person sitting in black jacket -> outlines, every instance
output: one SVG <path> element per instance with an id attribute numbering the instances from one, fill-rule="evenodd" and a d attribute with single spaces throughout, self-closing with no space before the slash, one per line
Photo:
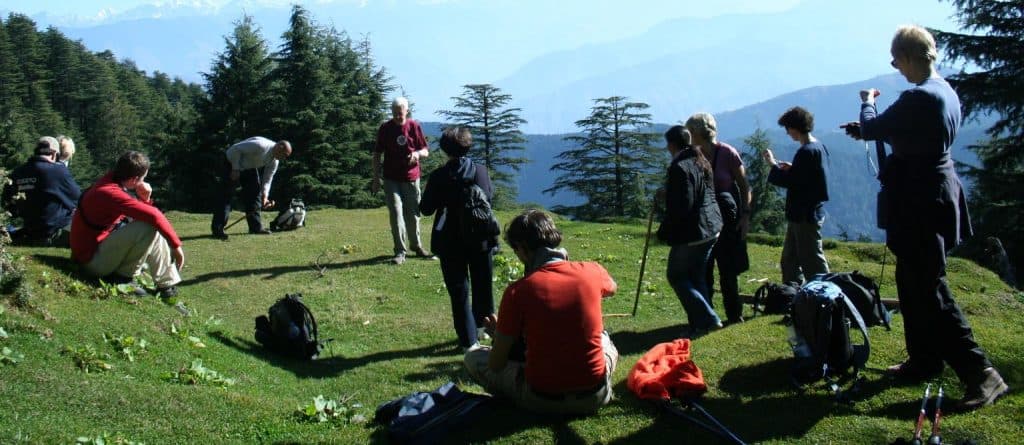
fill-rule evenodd
<path id="1" fill-rule="evenodd" d="M 77 205 L 81 190 L 66 167 L 57 163 L 58 143 L 55 138 L 47 136 L 40 139 L 33 156 L 9 175 L 10 183 L 4 188 L 2 200 L 5 208 L 23 221 L 23 227 L 17 230 L 11 237 L 16 244 L 35 244 L 67 246 L 67 237 L 62 235 L 68 233 L 73 212 Z"/>
<path id="2" fill-rule="evenodd" d="M 434 219 L 431 241 L 431 250 L 439 259 L 444 282 L 450 297 L 455 330 L 461 347 L 467 350 L 479 347 L 478 338 L 481 334 L 478 330 L 485 318 L 494 316 L 494 305 L 492 289 L 493 249 L 497 246 L 497 236 L 481 240 L 461 240 L 460 220 L 457 216 L 463 205 L 461 189 L 468 183 L 477 185 L 487 195 L 488 203 L 493 196 L 493 189 L 486 168 L 474 163 L 467 155 L 472 145 L 472 136 L 469 130 L 463 127 L 451 127 L 444 130 L 440 140 L 440 147 L 448 156 L 447 163 L 431 173 L 419 205 L 422 214 L 428 216 L 438 212 Z M 471 278 L 472 284 L 472 304 L 470 303 L 469 282 Z"/>

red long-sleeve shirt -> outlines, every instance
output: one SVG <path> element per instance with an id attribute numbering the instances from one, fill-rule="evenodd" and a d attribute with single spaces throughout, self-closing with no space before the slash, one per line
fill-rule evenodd
<path id="1" fill-rule="evenodd" d="M 112 173 L 108 172 L 89 189 L 84 194 L 72 220 L 70 243 L 72 258 L 82 264 L 90 262 L 101 242 L 106 239 L 115 223 L 125 216 L 154 226 L 167 241 L 172 249 L 180 247 L 182 243 L 170 223 L 158 208 L 152 206 L 152 201 L 146 202 L 137 199 L 128 194 L 112 177 Z M 92 226 L 103 227 L 101 231 Z M 83 220 L 83 212 L 87 221 Z"/>

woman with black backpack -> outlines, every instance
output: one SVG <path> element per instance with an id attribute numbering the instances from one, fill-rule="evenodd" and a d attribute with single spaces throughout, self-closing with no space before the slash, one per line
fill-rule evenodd
<path id="1" fill-rule="evenodd" d="M 678 125 L 671 128 L 665 133 L 666 147 L 673 158 L 668 168 L 664 197 L 666 213 L 657 233 L 658 238 L 671 246 L 667 266 L 667 278 L 684 308 L 687 315 L 689 330 L 682 336 L 692 339 L 722 327 L 722 323 L 711 304 L 705 273 L 709 258 L 723 225 L 712 182 L 712 172 L 710 164 L 698 148 L 690 144 L 690 133 L 683 127 Z"/>
<path id="2" fill-rule="evenodd" d="M 420 210 L 423 215 L 431 215 L 438 212 L 434 219 L 430 248 L 439 259 L 444 282 L 450 297 L 455 330 L 461 347 L 465 350 L 478 348 L 478 327 L 483 325 L 484 318 L 495 316 L 492 289 L 493 250 L 498 246 L 498 225 L 492 214 L 489 203 L 493 195 L 493 189 L 486 168 L 473 162 L 467 155 L 472 145 L 472 134 L 465 127 L 449 127 L 442 132 L 440 147 L 448 156 L 447 163 L 431 173 L 420 202 Z M 473 293 L 470 301 L 470 281 Z"/>

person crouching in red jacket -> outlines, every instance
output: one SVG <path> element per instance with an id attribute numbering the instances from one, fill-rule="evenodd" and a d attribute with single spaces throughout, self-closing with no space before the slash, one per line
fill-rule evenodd
<path id="1" fill-rule="evenodd" d="M 181 280 L 179 272 L 185 262 L 182 243 L 172 226 L 160 210 L 152 204 L 152 187 L 145 181 L 150 165 L 148 158 L 141 152 L 128 151 L 118 159 L 113 170 L 108 172 L 83 194 L 71 223 L 71 257 L 82 266 L 86 273 L 112 283 L 131 282 L 146 264 L 161 298 L 170 298 L 178 294 L 176 286 Z M 135 196 L 129 195 L 128 190 L 134 191 Z"/>

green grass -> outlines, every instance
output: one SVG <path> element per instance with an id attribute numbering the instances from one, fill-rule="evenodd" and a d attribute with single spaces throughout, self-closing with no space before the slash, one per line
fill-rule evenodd
<path id="1" fill-rule="evenodd" d="M 12 249 L 28 270 L 31 310 L 15 308 L 13 297 L 1 301 L 0 327 L 10 335 L 0 345 L 24 356 L 14 365 L 0 363 L 0 443 L 73 443 L 76 437 L 108 435 L 148 443 L 364 443 L 384 440 L 382 428 L 372 424 L 302 421 L 294 412 L 317 397 L 348 398 L 345 404 L 369 418 L 377 404 L 415 391 L 430 390 L 452 379 L 469 391 L 482 392 L 463 372 L 438 263 L 414 258 L 398 268 L 386 262 L 391 250 L 385 209 L 313 211 L 305 229 L 268 236 L 235 235 L 227 243 L 207 238 L 209 215 L 173 213 L 169 216 L 184 239 L 187 262 L 181 300 L 197 313 L 188 319 L 157 299 L 93 298 L 97 293 L 81 285 L 64 249 Z M 787 384 L 789 350 L 778 317 L 766 316 L 714 333 L 693 343 L 694 358 L 710 387 L 703 405 L 746 441 L 768 443 L 886 443 L 910 435 L 922 387 L 891 387 L 878 370 L 903 358 L 902 319 L 897 316 L 893 331 L 872 328 L 872 353 L 863 394 L 853 406 L 833 403 L 820 385 L 800 393 Z M 624 380 L 635 360 L 655 343 L 671 340 L 682 331 L 683 310 L 664 278 L 666 246 L 653 245 L 638 316 L 604 319 L 623 357 L 615 374 L 617 399 L 595 416 L 575 419 L 551 419 L 524 413 L 502 403 L 471 427 L 450 436 L 450 442 L 543 443 L 713 443 L 716 439 L 682 420 L 663 416 L 627 391 Z M 974 326 L 976 337 L 1015 391 L 994 406 L 972 414 L 951 414 L 942 421 L 947 440 L 975 439 L 990 444 L 1019 443 L 1024 434 L 1024 399 L 1018 389 L 1024 382 L 1024 302 L 991 273 L 970 262 L 952 258 L 948 272 L 958 300 Z M 571 259 L 599 260 L 620 284 L 619 294 L 605 302 L 605 314 L 631 312 L 645 230 L 644 224 L 596 224 L 559 220 Z M 305 364 L 268 355 L 253 340 L 253 319 L 287 292 L 301 292 L 320 322 L 321 337 L 334 339 L 321 360 Z M 834 270 L 857 270 L 878 277 L 883 249 L 875 244 L 835 243 L 826 253 Z M 741 291 L 752 294 L 758 278 L 778 279 L 779 248 L 767 243 L 750 245 L 752 270 L 741 276 Z M 188 367 L 194 359 L 235 384 L 185 385 L 163 377 Z M 65 348 L 81 351 L 88 345 L 113 369 L 82 371 Z M 104 334 L 145 339 L 145 350 L 132 350 L 133 362 L 104 340 Z M 951 398 L 963 395 L 951 370 L 939 379 Z M 892 255 L 888 256 L 882 293 L 894 297 Z M 193 336 L 207 347 L 201 349 L 186 337 Z M 171 335 L 171 324 L 188 335 Z M 429 219 L 423 220 L 424 235 L 429 233 Z"/>

